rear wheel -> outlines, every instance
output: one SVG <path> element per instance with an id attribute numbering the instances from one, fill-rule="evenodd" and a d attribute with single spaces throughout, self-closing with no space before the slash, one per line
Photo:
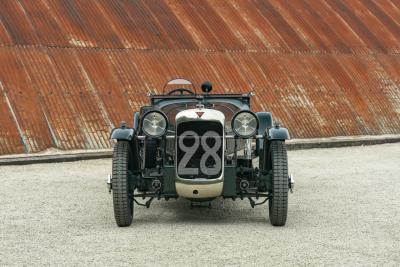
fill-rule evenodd
<path id="1" fill-rule="evenodd" d="M 288 170 L 287 155 L 286 146 L 284 141 L 272 141 L 270 145 L 270 152 L 269 156 L 270 160 L 269 162 L 271 167 L 272 173 L 272 180 L 270 192 L 271 196 L 269 202 L 269 218 L 272 225 L 277 226 L 281 226 L 285 225 L 287 217 L 288 207 Z"/>
<path id="2" fill-rule="evenodd" d="M 114 148 L 112 164 L 112 178 L 113 200 L 114 214 L 117 225 L 121 227 L 128 226 L 131 224 L 133 216 L 133 186 L 130 180 L 129 175 L 131 156 L 130 144 L 126 141 L 118 141 Z"/>

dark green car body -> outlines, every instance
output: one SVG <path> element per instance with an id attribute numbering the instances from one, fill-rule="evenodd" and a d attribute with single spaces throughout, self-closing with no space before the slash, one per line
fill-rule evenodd
<path id="1" fill-rule="evenodd" d="M 251 112 L 251 100 L 252 94 L 211 94 L 207 92 L 200 94 L 191 93 L 184 95 L 182 91 L 179 95 L 171 94 L 153 95 L 149 96 L 150 104 L 141 108 L 133 117 L 133 127 L 129 128 L 123 123 L 112 131 L 111 138 L 120 143 L 128 144 L 126 181 L 129 186 L 129 201 L 148 207 L 154 199 L 166 199 L 182 197 L 189 200 L 193 203 L 210 201 L 217 197 L 236 199 L 249 199 L 252 207 L 264 203 L 272 197 L 274 188 L 274 153 L 272 144 L 284 144 L 285 140 L 290 139 L 288 130 L 274 123 L 271 112 Z M 257 120 L 257 129 L 251 136 L 244 138 L 234 131 L 232 121 L 240 112 L 247 112 Z M 216 134 L 217 130 L 212 128 L 220 122 L 221 126 L 221 131 L 213 142 L 201 136 L 194 138 L 190 145 L 204 146 L 207 148 L 193 151 L 187 150 L 187 144 L 179 141 L 180 133 L 184 131 L 192 134 L 196 131 Z M 159 136 L 149 136 L 144 129 L 144 121 L 151 112 L 162 114 L 166 121 L 165 131 Z M 222 169 L 207 178 L 205 174 L 192 175 L 193 168 L 186 167 L 186 165 L 200 166 L 210 173 L 218 166 Z M 290 187 L 290 181 L 287 175 L 287 161 L 282 180 Z M 185 167 L 186 175 L 181 174 L 178 165 Z M 212 150 L 217 144 L 222 147 L 218 153 Z M 113 170 L 113 174 L 119 174 L 119 170 Z M 284 156 L 286 158 L 286 148 L 283 147 Z M 113 166 L 118 166 L 119 162 L 113 162 Z M 185 127 L 185 129 L 180 132 L 179 127 Z M 124 226 L 118 222 L 116 210 L 117 225 Z M 208 131 L 207 126 L 213 131 Z M 115 155 L 121 152 L 115 151 Z"/>

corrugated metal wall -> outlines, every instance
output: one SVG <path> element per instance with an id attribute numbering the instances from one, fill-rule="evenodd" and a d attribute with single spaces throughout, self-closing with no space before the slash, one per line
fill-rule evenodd
<path id="1" fill-rule="evenodd" d="M 131 121 L 132 113 L 147 102 L 146 92 L 159 92 L 166 81 L 174 77 L 185 77 L 192 80 L 198 85 L 204 80 L 211 80 L 217 92 L 237 92 L 256 91 L 254 105 L 257 110 L 270 110 L 287 127 L 294 138 L 347 135 L 400 134 L 400 0 L 363 1 L 319 0 L 222 1 L 218 0 L 198 1 L 149 0 L 145 1 L 111 0 L 82 1 L 64 0 L 1 0 L 0 5 L 0 154 L 31 153 L 54 147 L 61 149 L 93 149 L 110 147 L 109 131 L 122 120 Z"/>

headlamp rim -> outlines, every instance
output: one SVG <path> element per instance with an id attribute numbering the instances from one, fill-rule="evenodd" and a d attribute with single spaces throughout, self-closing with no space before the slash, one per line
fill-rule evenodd
<path id="1" fill-rule="evenodd" d="M 162 112 L 158 110 L 149 110 L 143 115 L 142 120 L 141 126 L 143 134 L 147 136 L 148 137 L 154 138 L 158 138 L 163 136 L 167 133 L 169 122 L 167 116 Z M 163 116 L 166 122 L 166 125 L 164 130 L 161 134 L 157 135 L 151 135 L 145 131 L 143 126 L 144 122 L 144 119 L 151 113 L 153 113 L 154 112 L 158 113 Z"/>
<path id="2" fill-rule="evenodd" d="M 231 124 L 232 131 L 234 132 L 236 136 L 243 138 L 250 138 L 256 135 L 259 127 L 259 121 L 257 115 L 253 112 L 249 110 L 242 110 L 238 112 L 232 117 Z M 254 116 L 256 120 L 257 124 L 255 129 L 254 132 L 254 133 L 246 135 L 242 135 L 237 132 L 236 131 L 234 127 L 234 122 L 238 115 L 242 114 L 243 113 L 248 113 Z"/>

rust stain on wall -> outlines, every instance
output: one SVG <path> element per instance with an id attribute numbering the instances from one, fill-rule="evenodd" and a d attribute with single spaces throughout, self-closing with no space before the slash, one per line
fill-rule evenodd
<path id="1" fill-rule="evenodd" d="M 269 1 L 253 0 L 221 1 L 217 0 L 189 1 L 158 0 L 134 1 L 101 0 L 93 1 L 49 0 L 2 0 L 0 7 L 0 154 L 33 153 L 54 147 L 62 150 L 110 148 L 109 131 L 123 119 L 131 125 L 132 113 L 147 103 L 147 92 L 160 93 L 165 82 L 174 77 L 187 77 L 199 85 L 205 80 L 212 80 L 216 92 L 256 92 L 253 103 L 255 110 L 269 110 L 290 130 L 293 137 L 298 138 L 349 135 L 400 134 L 400 4 L 398 0 L 371 1 L 319 0 Z"/>

